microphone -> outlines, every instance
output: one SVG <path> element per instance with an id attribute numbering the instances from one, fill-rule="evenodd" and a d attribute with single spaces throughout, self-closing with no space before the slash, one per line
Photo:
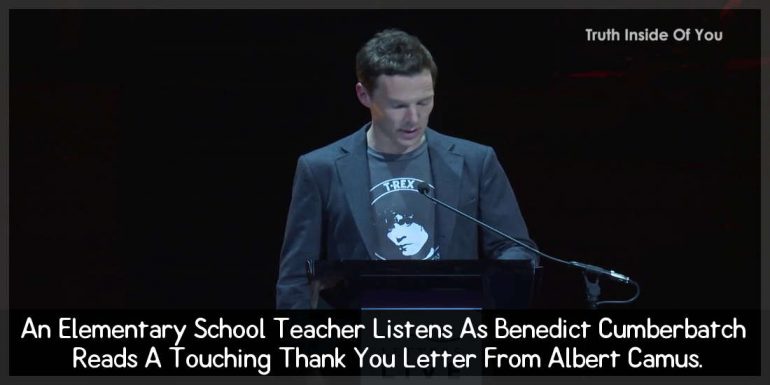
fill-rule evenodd
<path id="1" fill-rule="evenodd" d="M 417 188 L 418 192 L 424 195 L 428 193 L 431 189 L 430 185 L 428 183 L 424 182 L 421 182 L 417 184 Z"/>
<path id="2" fill-rule="evenodd" d="M 596 266 L 575 261 L 566 261 L 559 258 L 553 257 L 538 250 L 518 240 L 455 208 L 427 194 L 433 189 L 427 182 L 419 182 L 416 187 L 418 192 L 435 203 L 440 205 L 461 216 L 476 223 L 485 229 L 494 233 L 547 259 L 571 266 L 579 268 L 587 272 L 608 277 L 612 279 L 626 284 L 631 283 L 636 284 L 629 277 L 619 273 Z"/>

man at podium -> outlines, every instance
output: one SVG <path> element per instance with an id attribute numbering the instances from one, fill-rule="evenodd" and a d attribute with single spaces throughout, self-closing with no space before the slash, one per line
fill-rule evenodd
<path id="1" fill-rule="evenodd" d="M 437 68 L 431 54 L 418 38 L 399 30 L 389 29 L 380 32 L 363 45 L 356 56 L 357 81 L 355 91 L 360 103 L 371 111 L 371 121 L 345 138 L 299 157 L 294 177 L 293 188 L 281 254 L 277 290 L 277 307 L 281 309 L 310 309 L 310 288 L 306 272 L 306 260 L 406 260 L 508 259 L 529 260 L 536 267 L 539 261 L 534 253 L 498 235 L 482 230 L 474 223 L 436 205 L 418 191 L 417 185 L 430 185 L 428 194 L 533 247 L 513 190 L 492 147 L 441 134 L 427 126 L 433 107 Z"/>

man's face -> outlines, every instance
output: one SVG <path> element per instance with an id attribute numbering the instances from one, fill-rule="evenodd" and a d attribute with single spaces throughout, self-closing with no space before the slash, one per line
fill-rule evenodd
<path id="1" fill-rule="evenodd" d="M 397 75 L 390 76 L 381 74 L 376 80 L 376 86 L 373 92 L 367 91 L 360 83 L 355 86 L 360 102 L 370 109 L 372 117 L 372 129 L 369 137 L 371 146 L 377 151 L 396 154 L 405 153 L 415 149 L 422 143 L 434 100 L 433 80 L 430 71 L 426 70 L 421 73 L 411 76 Z"/>
<path id="2" fill-rule="evenodd" d="M 428 234 L 423 227 L 419 224 L 411 221 L 411 218 L 405 218 L 402 214 L 397 214 L 394 218 L 395 222 L 392 228 L 388 231 L 387 236 L 404 256 L 412 256 L 418 253 L 426 243 L 428 239 Z"/>

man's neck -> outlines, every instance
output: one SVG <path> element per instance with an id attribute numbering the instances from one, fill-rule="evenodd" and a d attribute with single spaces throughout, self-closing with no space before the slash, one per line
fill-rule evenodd
<path id="1" fill-rule="evenodd" d="M 416 149 L 425 142 L 427 136 L 423 133 L 420 141 L 413 146 L 408 147 L 404 147 L 394 144 L 390 147 L 386 145 L 387 140 L 378 140 L 374 128 L 373 122 L 366 133 L 367 145 L 371 148 L 378 152 L 388 154 L 404 154 L 412 151 Z"/>

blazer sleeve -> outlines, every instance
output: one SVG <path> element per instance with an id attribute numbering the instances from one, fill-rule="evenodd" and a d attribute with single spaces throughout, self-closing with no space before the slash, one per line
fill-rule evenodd
<path id="1" fill-rule="evenodd" d="M 322 200 L 319 188 L 304 157 L 299 157 L 294 177 L 291 200 L 280 258 L 278 278 L 276 288 L 276 308 L 281 309 L 310 309 L 310 287 L 306 272 L 306 259 L 319 259 L 321 250 L 322 214 Z"/>
<path id="2" fill-rule="evenodd" d="M 480 220 L 485 222 L 516 239 L 536 249 L 536 244 L 529 238 L 528 231 L 511 185 L 492 147 L 486 147 L 488 151 L 484 157 L 479 189 Z M 534 267 L 539 266 L 539 258 L 537 254 L 513 242 L 486 230 L 482 230 L 480 236 L 483 249 L 483 255 L 488 258 L 503 259 L 530 259 Z"/>

